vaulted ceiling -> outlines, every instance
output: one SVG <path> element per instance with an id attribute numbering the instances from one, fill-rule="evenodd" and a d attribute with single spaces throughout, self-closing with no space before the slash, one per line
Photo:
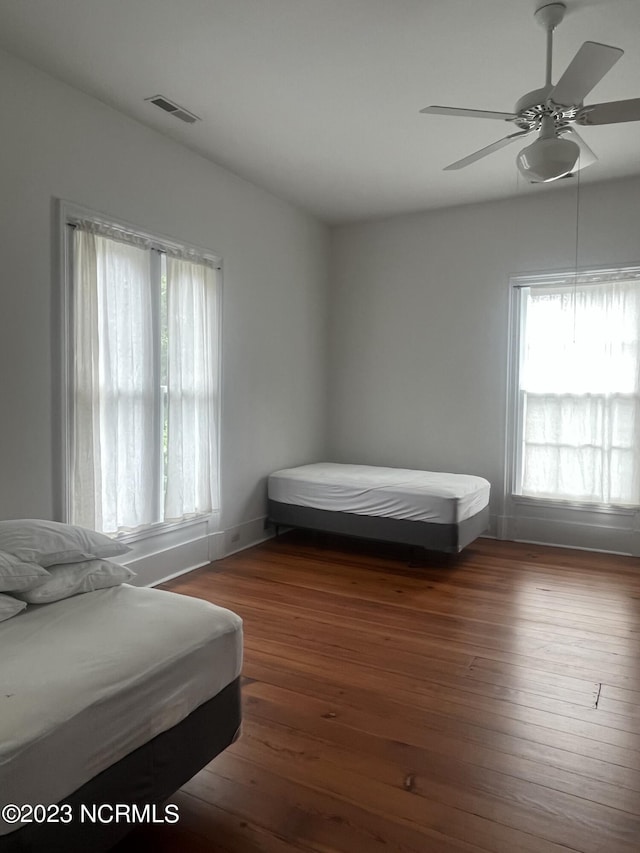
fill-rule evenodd
<path id="1" fill-rule="evenodd" d="M 503 122 L 420 115 L 420 109 L 432 103 L 510 111 L 521 94 L 544 85 L 545 32 L 534 22 L 535 0 L 179 0 L 0 0 L 0 47 L 178 141 L 215 162 L 332 222 L 345 221 L 533 192 L 555 192 L 554 186 L 528 186 L 516 171 L 517 143 L 461 171 L 443 172 L 443 166 L 513 131 Z M 593 102 L 640 97 L 640 0 L 566 0 L 567 16 L 555 33 L 554 80 L 586 39 L 622 47 L 626 53 L 586 100 Z M 640 122 L 580 130 L 601 159 L 582 173 L 582 180 L 591 182 L 640 173 Z M 197 115 L 202 120 L 189 126 L 144 100 L 161 93 Z"/>

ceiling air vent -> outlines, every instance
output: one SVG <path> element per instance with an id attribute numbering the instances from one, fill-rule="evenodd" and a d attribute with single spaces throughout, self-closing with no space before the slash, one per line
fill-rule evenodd
<path id="1" fill-rule="evenodd" d="M 182 107 L 178 105 L 161 95 L 157 95 L 144 99 L 153 104 L 164 111 L 187 123 L 192 124 L 199 120 L 199 117 Z"/>

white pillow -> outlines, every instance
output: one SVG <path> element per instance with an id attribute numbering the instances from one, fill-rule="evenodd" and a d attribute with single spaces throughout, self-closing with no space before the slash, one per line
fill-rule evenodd
<path id="1" fill-rule="evenodd" d="M 128 581 L 135 576 L 135 572 L 127 568 L 105 560 L 92 560 L 88 561 L 64 564 L 49 567 L 50 578 L 38 587 L 28 591 L 16 593 L 16 597 L 30 604 L 45 604 L 70 597 L 78 594 L 116 586 Z"/>
<path id="2" fill-rule="evenodd" d="M 34 563 L 24 563 L 11 554 L 0 550 L 0 591 L 25 591 L 36 587 L 48 578 L 49 574 L 45 569 Z"/>
<path id="3" fill-rule="evenodd" d="M 36 563 L 45 568 L 54 565 L 122 555 L 132 549 L 125 545 L 100 533 L 85 528 L 39 519 L 22 519 L 14 520 L 0 521 L 0 549 L 13 555 L 22 561 Z"/>
<path id="4" fill-rule="evenodd" d="M 10 618 L 25 609 L 27 603 L 8 595 L 0 594 L 0 622 L 4 621 Z"/>

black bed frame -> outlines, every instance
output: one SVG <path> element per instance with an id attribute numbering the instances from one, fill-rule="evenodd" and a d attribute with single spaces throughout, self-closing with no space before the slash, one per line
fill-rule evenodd
<path id="1" fill-rule="evenodd" d="M 484 507 L 480 512 L 461 522 L 446 524 L 354 514 L 336 511 L 331 511 L 284 503 L 268 499 L 268 522 L 276 527 L 276 534 L 280 526 L 303 528 L 344 535 L 409 545 L 446 553 L 458 553 L 488 529 L 489 522 L 489 506 Z"/>
<path id="2" fill-rule="evenodd" d="M 240 677 L 198 708 L 177 725 L 157 736 L 93 778 L 62 802 L 71 805 L 74 816 L 79 815 L 80 805 L 125 804 L 143 806 L 163 803 L 187 781 L 235 740 L 239 734 L 241 721 Z M 14 832 L 0 837 L 0 853 L 102 853 L 112 847 L 134 827 L 125 823 L 81 823 L 75 820 L 68 824 L 27 824 Z"/>

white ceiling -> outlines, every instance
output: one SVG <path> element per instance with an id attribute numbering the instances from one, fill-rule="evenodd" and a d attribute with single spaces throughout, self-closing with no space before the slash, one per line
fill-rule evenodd
<path id="1" fill-rule="evenodd" d="M 513 127 L 502 122 L 419 115 L 420 108 L 433 103 L 510 111 L 521 95 L 544 84 L 545 34 L 533 18 L 537 0 L 0 0 L 0 46 L 239 174 L 333 223 L 531 192 L 554 192 L 554 186 L 530 187 L 518 178 L 515 165 L 518 143 L 459 172 L 442 172 L 443 166 L 507 134 Z M 640 0 L 567 0 L 568 14 L 555 35 L 554 80 L 585 39 L 621 46 L 627 53 L 586 100 L 593 102 L 640 97 Z M 581 174 L 586 182 L 640 173 L 640 122 L 580 131 L 601 160 Z M 145 97 L 162 94 L 197 114 L 203 121 L 188 126 L 145 102 Z"/>

